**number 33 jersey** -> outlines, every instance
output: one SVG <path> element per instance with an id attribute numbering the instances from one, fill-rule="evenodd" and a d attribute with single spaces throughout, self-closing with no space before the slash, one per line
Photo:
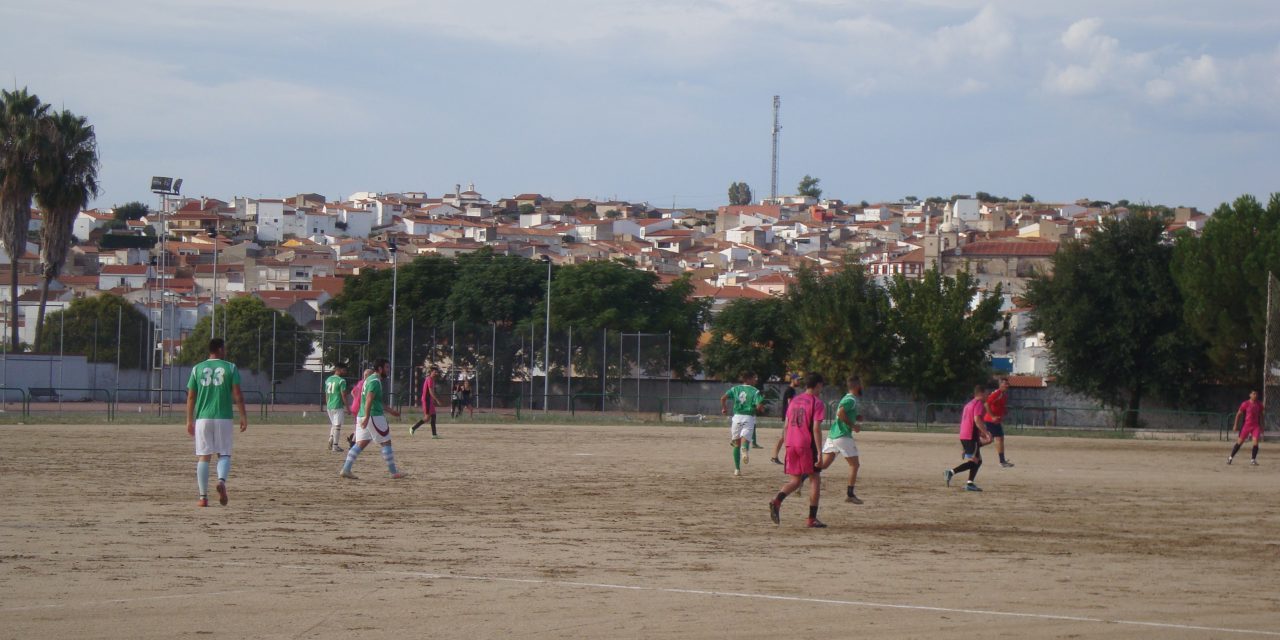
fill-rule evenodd
<path id="1" fill-rule="evenodd" d="M 209 359 L 198 364 L 192 369 L 187 388 L 196 392 L 195 419 L 233 419 L 232 387 L 242 384 L 236 365 L 223 360 Z"/>

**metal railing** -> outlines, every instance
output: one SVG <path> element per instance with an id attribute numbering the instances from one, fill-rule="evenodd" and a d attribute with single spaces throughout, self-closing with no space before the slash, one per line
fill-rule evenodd
<path id="1" fill-rule="evenodd" d="M 25 394 L 25 415 L 30 418 L 34 412 L 47 413 L 59 413 L 92 414 L 102 411 L 106 412 L 108 421 L 113 421 L 115 416 L 114 405 L 114 396 L 110 389 L 85 387 L 27 387 Z M 53 391 L 54 399 L 43 401 L 35 401 L 34 397 L 50 397 L 45 395 L 33 396 L 32 389 Z M 63 407 L 68 404 L 74 405 L 73 411 L 68 411 Z"/>

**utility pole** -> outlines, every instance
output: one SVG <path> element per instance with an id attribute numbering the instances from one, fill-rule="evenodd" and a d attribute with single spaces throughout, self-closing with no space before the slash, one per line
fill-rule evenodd
<path id="1" fill-rule="evenodd" d="M 773 99 L 772 153 L 771 182 L 770 196 L 771 200 L 776 201 L 778 194 L 778 167 L 779 145 L 779 136 L 781 129 L 779 118 L 780 104 L 780 96 L 774 94 Z"/>

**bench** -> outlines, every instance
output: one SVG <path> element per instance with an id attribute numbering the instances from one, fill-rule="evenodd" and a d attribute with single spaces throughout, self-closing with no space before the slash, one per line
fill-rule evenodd
<path id="1" fill-rule="evenodd" d="M 52 388 L 28 388 L 28 395 L 31 399 L 44 398 L 53 401 L 57 401 L 60 397 L 56 389 Z"/>

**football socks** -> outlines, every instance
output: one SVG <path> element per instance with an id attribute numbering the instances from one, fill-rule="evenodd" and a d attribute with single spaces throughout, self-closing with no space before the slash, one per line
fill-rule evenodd
<path id="1" fill-rule="evenodd" d="M 209 462 L 206 460 L 201 460 L 197 462 L 196 473 L 199 495 L 202 499 L 208 496 L 209 468 Z"/>
<path id="2" fill-rule="evenodd" d="M 390 443 L 382 445 L 381 450 L 382 455 L 388 467 L 389 472 L 394 475 L 398 472 L 395 461 L 392 445 Z"/>
<path id="3" fill-rule="evenodd" d="M 363 449 L 358 443 L 348 450 L 344 464 L 342 468 L 342 473 L 350 473 L 353 465 L 356 459 Z"/>

